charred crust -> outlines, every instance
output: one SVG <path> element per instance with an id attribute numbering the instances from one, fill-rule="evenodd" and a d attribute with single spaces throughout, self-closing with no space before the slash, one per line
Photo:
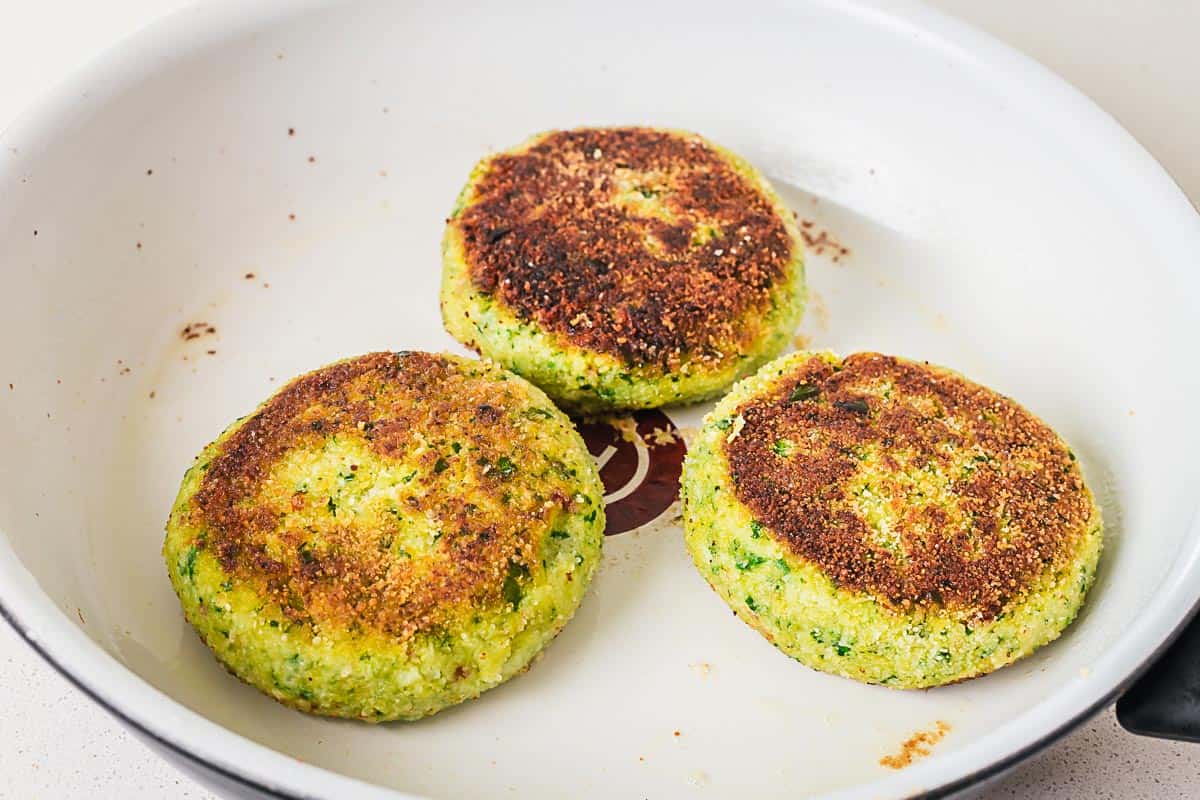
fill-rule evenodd
<path id="1" fill-rule="evenodd" d="M 449 223 L 460 232 L 471 281 L 478 291 L 492 296 L 526 322 L 532 322 L 579 347 L 616 356 L 629 367 L 671 371 L 687 360 L 723 366 L 745 351 L 762 332 L 755 319 L 772 309 L 772 294 L 789 281 L 789 268 L 801 245 L 763 190 L 738 172 L 727 158 L 697 136 L 644 128 L 578 129 L 548 134 L 526 148 L 492 157 L 473 186 L 466 208 Z"/>
<path id="2" fill-rule="evenodd" d="M 1064 567 L 1093 521 L 1094 507 L 1073 454 L 1051 429 L 1013 401 L 948 371 L 873 353 L 861 353 L 835 364 L 814 355 L 772 386 L 768 393 L 745 402 L 737 411 L 746 420 L 739 435 L 722 444 L 736 495 L 776 539 L 798 556 L 814 564 L 839 587 L 872 595 L 897 608 L 937 607 L 962 611 L 984 620 L 994 619 L 1047 570 Z M 880 453 L 872 481 L 874 492 L 888 500 L 898 523 L 898 546 L 882 546 L 846 497 L 865 451 Z M 953 500 L 953 508 L 912 502 L 896 475 L 907 467 L 945 475 L 945 489 Z M 771 447 L 781 441 L 789 442 L 788 458 L 781 458 Z M 820 390 L 799 392 L 806 400 L 791 400 L 802 383 Z M 968 468 L 960 468 L 965 454 L 971 454 Z"/>
<path id="3" fill-rule="evenodd" d="M 436 630 L 467 610 L 500 600 L 504 580 L 514 562 L 532 571 L 540 567 L 535 555 L 540 536 L 572 502 L 573 488 L 565 490 L 532 468 L 543 461 L 536 431 L 520 413 L 531 402 L 522 390 L 482 366 L 465 367 L 449 358 L 422 353 L 376 353 L 329 366 L 292 381 L 219 443 L 188 506 L 189 523 L 201 532 L 195 545 L 211 551 L 230 578 L 254 588 L 296 623 L 375 630 L 402 642 L 417 633 Z M 428 446 L 412 490 L 403 500 L 407 507 L 436 521 L 441 537 L 434 552 L 420 559 L 401 559 L 388 551 L 389 519 L 329 516 L 320 529 L 297 522 L 293 516 L 326 501 L 272 485 L 271 470 L 293 449 L 319 450 L 328 437 L 358 437 L 381 464 Z M 507 459 L 524 477 L 500 487 L 481 465 Z M 434 469 L 440 447 L 447 458 L 455 458 L 450 441 L 471 452 L 456 471 Z M 474 419 L 485 412 L 492 424 L 483 431 Z M 488 495 L 482 499 L 459 490 L 465 484 Z M 367 462 L 351 466 L 360 479 L 367 473 Z"/>

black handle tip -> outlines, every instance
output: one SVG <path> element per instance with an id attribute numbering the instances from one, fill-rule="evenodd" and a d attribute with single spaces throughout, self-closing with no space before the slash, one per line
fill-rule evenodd
<path id="1" fill-rule="evenodd" d="M 1126 730 L 1136 734 L 1195 742 L 1200 742 L 1200 617 L 1195 617 L 1187 626 L 1180 636 L 1135 684 L 1119 700 L 1116 707 L 1117 719 Z"/>

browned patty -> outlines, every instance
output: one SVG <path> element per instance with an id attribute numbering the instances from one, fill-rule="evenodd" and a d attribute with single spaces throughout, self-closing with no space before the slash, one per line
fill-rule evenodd
<path id="1" fill-rule="evenodd" d="M 784 281 L 798 247 L 769 199 L 721 154 L 698 137 L 644 128 L 578 129 L 548 134 L 526 149 L 493 157 L 462 214 L 447 222 L 461 229 L 472 280 L 477 289 L 496 296 L 519 317 L 558 334 L 582 348 L 614 355 L 632 366 L 656 366 L 668 371 L 686 359 L 723 363 L 759 332 L 746 315 L 769 310 L 772 290 Z"/>
<path id="2" fill-rule="evenodd" d="M 926 603 L 973 610 L 983 619 L 991 619 L 1043 571 L 1070 558 L 1094 511 L 1073 453 L 1051 429 L 1013 401 L 946 370 L 872 353 L 855 354 L 834 365 L 815 355 L 765 397 L 748 402 L 739 409 L 745 426 L 724 445 L 737 496 L 783 544 L 821 569 L 841 587 L 873 594 L 904 608 Z M 885 540 L 865 522 L 861 509 L 871 503 L 888 517 L 892 540 Z"/>
<path id="3" fill-rule="evenodd" d="M 234 580 L 251 584 L 296 621 L 323 620 L 373 628 L 399 639 L 436 628 L 459 609 L 497 598 L 514 566 L 537 571 L 536 545 L 555 517 L 574 503 L 563 465 L 547 458 L 539 433 L 552 412 L 531 402 L 524 385 L 498 378 L 499 371 L 475 362 L 468 368 L 441 356 L 418 353 L 378 353 L 334 364 L 299 378 L 280 391 L 218 445 L 189 508 L 192 524 L 205 530 L 202 546 L 211 549 Z M 403 558 L 393 552 L 392 540 L 401 534 L 399 515 L 380 513 L 358 517 L 336 506 L 332 493 L 307 491 L 271 478 L 274 470 L 289 456 L 319 455 L 327 442 L 359 441 L 367 451 L 363 462 L 344 465 L 346 480 L 383 486 L 387 470 L 403 466 L 399 496 L 404 514 L 429 515 L 441 533 L 434 552 L 424 558 Z"/>

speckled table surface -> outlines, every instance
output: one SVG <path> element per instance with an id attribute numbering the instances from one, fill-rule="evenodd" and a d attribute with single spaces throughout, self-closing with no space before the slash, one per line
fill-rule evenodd
<path id="1" fill-rule="evenodd" d="M 1200 26 L 1200 5 L 1192 0 L 1059 0 L 1053 4 L 1037 0 L 936 0 L 932 3 L 991 32 L 1063 75 L 1116 117 L 1162 162 L 1193 200 L 1200 205 L 1200 161 L 1192 153 L 1200 133 L 1200 49 L 1194 46 Z M 209 798 L 213 796 L 162 761 L 46 665 L 5 624 L 0 628 L 0 798 L 85 797 L 102 798 Z M 1190 798 L 1200 796 L 1200 747 L 1133 736 L 1120 729 L 1110 708 L 988 790 L 989 798 Z M 79 0 L 0 0 L 6 24 L 0 27 L 0 127 L 34 99 L 113 42 L 151 20 L 185 4 L 184 0 L 111 0 L 103 5 Z"/>

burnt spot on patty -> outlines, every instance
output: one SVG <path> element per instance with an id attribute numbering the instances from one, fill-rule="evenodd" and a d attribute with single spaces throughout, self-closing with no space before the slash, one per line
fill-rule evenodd
<path id="1" fill-rule="evenodd" d="M 416 633 L 436 631 L 472 608 L 505 601 L 505 584 L 539 569 L 537 546 L 558 516 L 582 502 L 556 462 L 546 456 L 546 426 L 557 424 L 520 385 L 489 365 L 422 353 L 377 353 L 334 364 L 292 381 L 218 443 L 187 509 L 190 523 L 201 531 L 195 546 L 210 550 L 233 582 L 250 586 L 296 623 L 355 630 L 370 629 L 402 641 Z"/>
<path id="2" fill-rule="evenodd" d="M 768 394 L 746 402 L 737 410 L 743 421 L 723 445 L 736 495 L 779 542 L 823 571 L 839 587 L 870 594 L 901 609 L 927 605 L 964 611 L 981 619 L 994 619 L 1038 577 L 1068 561 L 1093 520 L 1094 506 L 1073 453 L 1051 429 L 1013 401 L 946 370 L 872 353 L 861 353 L 836 362 L 814 355 L 775 384 Z"/>
<path id="3" fill-rule="evenodd" d="M 465 207 L 448 224 L 460 233 L 472 283 L 480 291 L 496 298 L 518 316 L 560 336 L 576 346 L 617 356 L 629 367 L 672 371 L 688 360 L 717 367 L 731 363 L 761 332 L 760 317 L 772 310 L 773 294 L 787 281 L 801 245 L 766 193 L 700 137 L 645 128 L 578 129 L 548 134 L 527 147 L 491 158 L 469 191 Z"/>

